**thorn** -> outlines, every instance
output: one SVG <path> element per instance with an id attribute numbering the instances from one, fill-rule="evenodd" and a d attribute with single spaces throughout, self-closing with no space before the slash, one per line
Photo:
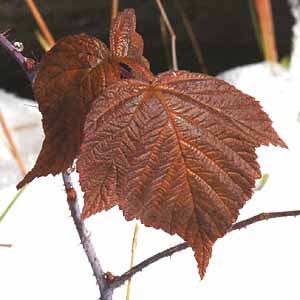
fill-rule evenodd
<path id="1" fill-rule="evenodd" d="M 67 197 L 67 201 L 75 201 L 77 197 L 77 195 L 75 189 L 72 187 L 68 187 L 70 188 L 66 188 Z"/>
<path id="2" fill-rule="evenodd" d="M 38 62 L 30 58 L 25 58 L 25 65 L 26 69 L 30 72 L 34 71 L 34 70 L 38 64 Z"/>
<path id="3" fill-rule="evenodd" d="M 70 175 L 75 171 L 75 167 L 74 163 L 71 167 L 66 170 L 66 172 L 69 176 Z"/>
<path id="4" fill-rule="evenodd" d="M 17 41 L 13 43 L 13 45 L 15 49 L 15 51 L 20 52 L 22 52 L 24 50 L 24 46 L 22 42 L 19 42 Z"/>
<path id="5" fill-rule="evenodd" d="M 0 33 L 6 38 L 8 38 L 8 37 L 12 30 L 10 27 L 9 29 L 8 29 L 3 32 Z"/>
<path id="6" fill-rule="evenodd" d="M 25 103 L 24 105 L 23 103 L 24 106 L 36 108 L 38 109 L 38 105 L 34 105 Z"/>
<path id="7" fill-rule="evenodd" d="M 118 276 L 114 276 L 111 272 L 106 272 L 104 275 L 105 278 L 108 283 L 111 284 L 118 278 Z"/>

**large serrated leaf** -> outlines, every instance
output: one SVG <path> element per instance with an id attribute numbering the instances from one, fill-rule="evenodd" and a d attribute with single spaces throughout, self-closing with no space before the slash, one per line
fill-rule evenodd
<path id="1" fill-rule="evenodd" d="M 134 80 L 128 80 L 116 83 L 106 89 L 94 103 L 85 123 L 85 134 L 77 165 L 80 176 L 80 183 L 84 193 L 85 203 L 82 216 L 86 217 L 119 204 L 127 220 L 138 218 L 146 225 L 163 230 L 171 234 L 177 234 L 187 241 L 194 251 L 201 277 L 203 277 L 210 257 L 213 243 L 227 232 L 238 217 L 239 210 L 251 196 L 255 181 L 260 175 L 259 165 L 256 160 L 255 148 L 261 145 L 271 144 L 286 147 L 272 127 L 272 123 L 267 114 L 263 112 L 258 102 L 251 97 L 242 93 L 230 85 L 220 80 L 204 75 L 180 71 L 161 74 L 151 83 Z"/>

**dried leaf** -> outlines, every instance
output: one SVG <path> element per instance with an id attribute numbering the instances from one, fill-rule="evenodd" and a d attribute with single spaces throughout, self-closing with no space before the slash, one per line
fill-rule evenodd
<path id="1" fill-rule="evenodd" d="M 171 234 L 177 234 L 187 241 L 194 251 L 201 277 L 203 277 L 216 239 L 224 236 L 238 217 L 239 210 L 251 196 L 255 180 L 261 176 L 259 166 L 256 160 L 255 147 L 271 144 L 286 147 L 272 127 L 272 122 L 262 110 L 258 102 L 223 81 L 204 75 L 180 71 L 161 74 L 151 83 L 134 80 L 120 81 L 107 88 L 104 92 L 94 103 L 85 123 L 85 134 L 77 164 L 82 189 L 84 193 L 85 203 L 82 216 L 85 218 L 100 211 L 119 205 L 128 221 L 138 217 L 145 225 L 164 230 Z"/>
<path id="2" fill-rule="evenodd" d="M 112 54 L 117 61 L 123 63 L 127 65 L 131 68 L 135 78 L 137 79 L 152 80 L 152 76 L 149 77 L 149 73 L 150 67 L 149 63 L 143 55 L 144 43 L 142 38 L 136 31 L 136 19 L 135 14 L 133 9 L 127 9 L 122 12 L 114 19 L 110 32 L 110 47 Z"/>
<path id="3" fill-rule="evenodd" d="M 136 19 L 135 14 L 133 9 L 127 9 L 122 12 L 118 14 L 118 15 L 113 21 L 110 32 L 110 48 L 113 54 L 118 57 L 127 57 L 129 52 L 132 36 L 135 31 L 136 23 Z"/>
<path id="4" fill-rule="evenodd" d="M 36 177 L 45 176 L 49 174 L 56 174 L 68 168 L 72 163 L 78 152 L 81 143 L 83 126 L 87 112 L 89 111 L 90 105 L 95 96 L 102 92 L 103 88 L 109 83 L 119 79 L 119 69 L 116 63 L 107 62 L 110 54 L 106 45 L 97 39 L 84 34 L 67 37 L 59 41 L 45 56 L 42 60 L 39 69 L 33 88 L 35 97 L 38 102 L 40 111 L 43 117 L 43 128 L 45 133 L 45 137 L 40 154 L 34 167 L 17 186 L 19 188 L 30 182 Z"/>
<path id="5" fill-rule="evenodd" d="M 87 113 L 93 100 L 102 93 L 103 89 L 113 82 L 120 79 L 123 70 L 120 63 L 127 64 L 132 70 L 132 76 L 144 80 L 152 80 L 153 76 L 142 55 L 143 49 L 143 40 L 135 31 L 135 15 L 133 9 L 122 12 L 115 20 L 111 35 L 112 48 L 111 52 L 104 43 L 97 39 L 84 34 L 69 36 L 57 42 L 55 46 L 42 59 L 36 79 L 33 86 L 34 94 L 43 117 L 43 125 L 45 136 L 41 151 L 34 167 L 16 187 L 20 188 L 30 182 L 36 177 L 45 176 L 49 174 L 55 175 L 68 168 L 76 157 L 82 140 L 83 126 Z"/>

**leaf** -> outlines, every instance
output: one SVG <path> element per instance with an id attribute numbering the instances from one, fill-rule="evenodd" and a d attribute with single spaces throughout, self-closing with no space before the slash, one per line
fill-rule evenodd
<path id="1" fill-rule="evenodd" d="M 132 73 L 134 74 L 134 78 L 138 79 L 151 80 L 153 79 L 151 75 L 149 76 L 150 65 L 146 58 L 143 55 L 144 43 L 142 37 L 135 31 L 136 27 L 136 19 L 135 14 L 133 9 L 127 9 L 117 15 L 117 17 L 113 20 L 112 26 L 110 32 L 110 47 L 112 54 L 117 61 L 123 63 L 127 65 L 132 69 Z"/>
<path id="2" fill-rule="evenodd" d="M 77 164 L 85 202 L 82 217 L 85 218 L 100 211 L 119 205 L 128 221 L 138 217 L 146 226 L 163 229 L 167 233 L 180 235 L 194 250 L 201 278 L 203 277 L 212 251 L 212 246 L 217 239 L 225 235 L 237 218 L 240 209 L 251 196 L 255 181 L 261 175 L 255 152 L 257 146 L 271 144 L 286 147 L 272 127 L 272 122 L 256 100 L 242 93 L 232 86 L 220 80 L 204 75 L 180 71 L 161 74 L 151 83 L 134 80 L 126 80 L 110 85 L 94 103 L 85 123 L 84 138 Z"/>
<path id="3" fill-rule="evenodd" d="M 87 112 L 89 111 L 90 105 L 95 96 L 102 92 L 103 88 L 110 82 L 116 81 L 120 77 L 118 67 L 116 63 L 107 62 L 110 54 L 108 49 L 105 44 L 95 38 L 82 34 L 67 37 L 61 40 L 45 55 L 40 64 L 36 79 L 33 85 L 34 95 L 39 105 L 39 109 L 43 117 L 43 128 L 45 133 L 45 137 L 40 154 L 34 167 L 17 186 L 19 188 L 30 182 L 36 177 L 45 176 L 49 174 L 55 175 L 62 171 L 67 169 L 72 163 L 78 152 L 81 143 L 83 126 Z"/>
<path id="4" fill-rule="evenodd" d="M 68 36 L 60 40 L 45 56 L 42 60 L 33 86 L 34 94 L 43 117 L 43 125 L 45 136 L 41 151 L 34 167 L 16 187 L 20 188 L 30 182 L 36 177 L 45 176 L 49 174 L 55 175 L 67 169 L 77 156 L 82 139 L 83 125 L 91 104 L 95 98 L 101 94 L 104 88 L 115 81 L 120 80 L 123 69 L 120 63 L 127 64 L 132 70 L 133 76 L 145 80 L 152 80 L 153 76 L 145 62 L 142 56 L 143 48 L 142 38 L 135 31 L 135 17 L 134 10 L 126 10 L 118 16 L 114 23 L 111 35 L 112 47 L 111 52 L 104 43 L 97 39 L 84 34 Z M 125 48 L 129 50 L 124 52 Z"/>
<path id="5" fill-rule="evenodd" d="M 132 36 L 135 31 L 136 23 L 136 19 L 135 14 L 133 9 L 127 9 L 122 12 L 118 14 L 118 15 L 113 21 L 110 32 L 110 47 L 112 52 L 115 56 L 120 57 L 127 57 L 129 53 L 130 49 L 131 40 Z"/>

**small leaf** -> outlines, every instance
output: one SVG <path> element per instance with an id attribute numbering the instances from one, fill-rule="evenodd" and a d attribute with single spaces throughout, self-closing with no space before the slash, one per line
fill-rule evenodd
<path id="1" fill-rule="evenodd" d="M 135 31 L 136 23 L 136 19 L 135 14 L 133 9 L 127 9 L 122 12 L 118 14 L 118 15 L 113 21 L 110 32 L 110 48 L 113 54 L 118 57 L 127 57 L 129 53 L 130 49 L 131 41 L 133 34 Z M 142 51 L 143 53 L 143 48 Z"/>
<path id="2" fill-rule="evenodd" d="M 180 71 L 161 74 L 151 83 L 134 80 L 126 80 L 110 85 L 94 103 L 85 123 L 85 134 L 77 164 L 82 189 L 84 193 L 85 203 L 82 216 L 85 218 L 100 211 L 119 205 L 128 221 L 138 217 L 145 225 L 164 230 L 171 234 L 177 234 L 187 241 L 194 251 L 201 277 L 203 277 L 212 251 L 212 244 L 229 230 L 238 217 L 239 210 L 251 196 L 256 179 L 261 176 L 255 150 L 257 146 L 272 144 L 287 147 L 272 127 L 272 122 L 262 110 L 258 102 L 251 97 L 242 93 L 232 86 L 220 80 L 204 75 Z"/>
<path id="3" fill-rule="evenodd" d="M 127 65 L 132 69 L 132 73 L 134 74 L 134 78 L 148 81 L 153 79 L 152 74 L 149 74 L 150 66 L 147 60 L 143 55 L 144 43 L 142 38 L 136 31 L 136 17 L 133 9 L 127 9 L 122 12 L 114 19 L 110 32 L 110 46 L 111 52 L 115 59 L 119 62 L 123 63 Z"/>

